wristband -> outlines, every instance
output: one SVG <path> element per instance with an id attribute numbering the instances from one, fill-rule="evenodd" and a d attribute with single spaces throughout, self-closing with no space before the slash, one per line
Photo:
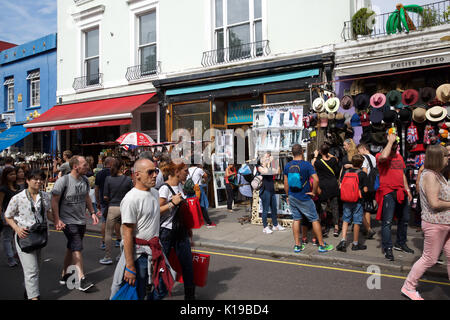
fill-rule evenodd
<path id="1" fill-rule="evenodd" d="M 136 273 L 126 267 L 125 266 L 125 270 L 134 275 L 136 275 Z"/>

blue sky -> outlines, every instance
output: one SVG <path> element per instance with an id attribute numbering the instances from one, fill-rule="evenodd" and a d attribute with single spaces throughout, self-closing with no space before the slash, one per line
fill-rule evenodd
<path id="1" fill-rule="evenodd" d="M 0 40 L 17 44 L 19 45 L 46 35 L 57 32 L 57 0 L 0 0 Z"/>

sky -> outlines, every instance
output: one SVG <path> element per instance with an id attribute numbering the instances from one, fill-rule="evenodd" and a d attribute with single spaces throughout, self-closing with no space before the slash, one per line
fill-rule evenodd
<path id="1" fill-rule="evenodd" d="M 17 44 L 19 45 L 39 38 L 49 34 L 57 32 L 57 0 L 0 0 L 0 40 Z M 390 12 L 394 11 L 397 3 L 421 5 L 439 1 L 437 0 L 371 0 L 373 9 L 377 14 Z M 346 0 L 335 0 L 336 2 L 341 1 L 348 1 Z"/>
<path id="2" fill-rule="evenodd" d="M 57 0 L 0 0 L 0 40 L 17 44 L 19 45 L 39 38 L 57 32 Z"/>

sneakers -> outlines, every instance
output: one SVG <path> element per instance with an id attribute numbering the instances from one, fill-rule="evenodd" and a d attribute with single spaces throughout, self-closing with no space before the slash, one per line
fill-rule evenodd
<path id="1" fill-rule="evenodd" d="M 279 225 L 275 226 L 271 229 L 274 231 L 282 231 L 286 230 L 285 228 Z"/>
<path id="2" fill-rule="evenodd" d="M 113 262 L 111 258 L 106 258 L 106 257 L 100 260 L 99 261 L 100 264 L 107 265 L 111 265 Z"/>
<path id="3" fill-rule="evenodd" d="M 376 233 L 375 231 L 371 229 L 371 230 L 367 232 L 366 239 L 373 239 L 373 238 Z"/>
<path id="4" fill-rule="evenodd" d="M 401 293 L 411 300 L 424 300 L 417 291 L 411 291 L 407 289 L 404 287 L 401 288 Z"/>
<path id="5" fill-rule="evenodd" d="M 394 258 L 392 248 L 387 248 L 385 249 L 384 250 L 385 258 L 391 261 L 394 261 Z"/>
<path id="6" fill-rule="evenodd" d="M 407 253 L 409 253 L 414 254 L 414 250 L 410 249 L 406 244 L 402 245 L 395 244 L 393 248 L 395 249 L 393 250 L 401 251 Z"/>
<path id="7" fill-rule="evenodd" d="M 346 242 L 345 240 L 341 240 L 337 246 L 336 245 L 336 249 L 337 251 L 346 252 Z"/>
<path id="8" fill-rule="evenodd" d="M 312 244 L 315 246 L 319 245 L 318 244 L 318 242 L 316 238 L 313 238 L 312 240 Z"/>
<path id="9" fill-rule="evenodd" d="M 102 241 L 100 248 L 101 250 L 105 250 L 106 248 L 105 242 Z"/>
<path id="10" fill-rule="evenodd" d="M 294 248 L 294 252 L 297 253 L 298 253 L 304 250 L 305 248 L 305 244 L 303 243 L 300 244 L 302 245 L 295 245 Z"/>
<path id="11" fill-rule="evenodd" d="M 305 244 L 309 243 L 308 242 L 308 238 L 306 237 L 302 238 L 301 237 L 301 242 Z"/>
<path id="12" fill-rule="evenodd" d="M 17 266 L 18 264 L 17 260 L 13 257 L 9 257 L 11 258 L 8 258 L 8 262 L 7 262 L 9 267 L 12 267 L 10 268 Z"/>
<path id="13" fill-rule="evenodd" d="M 81 279 L 79 285 L 78 290 L 85 292 L 86 291 L 94 285 L 93 283 L 89 281 L 88 281 L 85 277 Z"/>
<path id="14" fill-rule="evenodd" d="M 271 227 L 266 227 L 263 229 L 263 233 L 268 234 L 270 234 L 274 232 L 269 228 Z"/>
<path id="15" fill-rule="evenodd" d="M 68 279 L 72 274 L 66 273 L 64 276 L 63 275 L 59 281 L 60 285 L 65 285 Z"/>
<path id="16" fill-rule="evenodd" d="M 359 243 L 357 245 L 353 244 L 352 243 L 352 248 L 350 248 L 354 251 L 361 250 L 366 250 L 367 248 L 367 246 L 365 245 L 363 245 Z"/>
<path id="17" fill-rule="evenodd" d="M 318 252 L 320 253 L 329 252 L 327 251 L 331 251 L 335 248 L 332 245 L 326 244 L 325 241 L 323 246 L 319 246 Z"/>
<path id="18" fill-rule="evenodd" d="M 212 222 L 211 224 L 207 224 L 206 227 L 209 228 L 213 228 L 217 226 L 216 224 Z"/>

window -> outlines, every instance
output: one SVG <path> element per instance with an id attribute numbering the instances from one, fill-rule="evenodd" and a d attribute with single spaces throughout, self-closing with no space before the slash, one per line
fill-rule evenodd
<path id="1" fill-rule="evenodd" d="M 86 86 L 100 84 L 99 77 L 99 28 L 95 28 L 85 32 L 84 34 L 85 38 L 85 45 L 84 66 L 84 70 L 86 78 Z"/>
<path id="2" fill-rule="evenodd" d="M 14 78 L 12 77 L 10 78 L 5 79 L 4 85 L 6 90 L 6 99 L 7 111 L 15 110 L 14 109 Z"/>
<path id="3" fill-rule="evenodd" d="M 141 113 L 140 117 L 141 119 L 141 130 L 144 131 L 150 131 L 157 130 L 157 112 L 144 112 L 146 113 Z"/>
<path id="4" fill-rule="evenodd" d="M 30 107 L 40 106 L 40 72 L 38 71 L 33 71 L 35 72 L 30 72 L 27 77 L 27 79 L 29 82 L 30 104 Z"/>
<path id="5" fill-rule="evenodd" d="M 252 56 L 260 56 L 263 54 L 262 49 L 262 0 L 215 0 L 215 44 L 216 50 L 223 52 L 221 58 L 219 55 L 219 60 L 226 58 L 232 60 L 244 58 Z M 229 48 L 227 53 L 225 52 L 224 48 Z M 252 48 L 251 43 L 256 43 Z M 223 56 L 226 54 L 230 56 L 227 57 Z"/>
<path id="6" fill-rule="evenodd" d="M 139 21 L 139 64 L 141 68 L 141 73 L 145 74 L 148 73 L 148 74 L 155 73 L 157 69 L 157 58 L 156 51 L 157 47 L 156 42 L 156 10 L 138 17 Z"/>

